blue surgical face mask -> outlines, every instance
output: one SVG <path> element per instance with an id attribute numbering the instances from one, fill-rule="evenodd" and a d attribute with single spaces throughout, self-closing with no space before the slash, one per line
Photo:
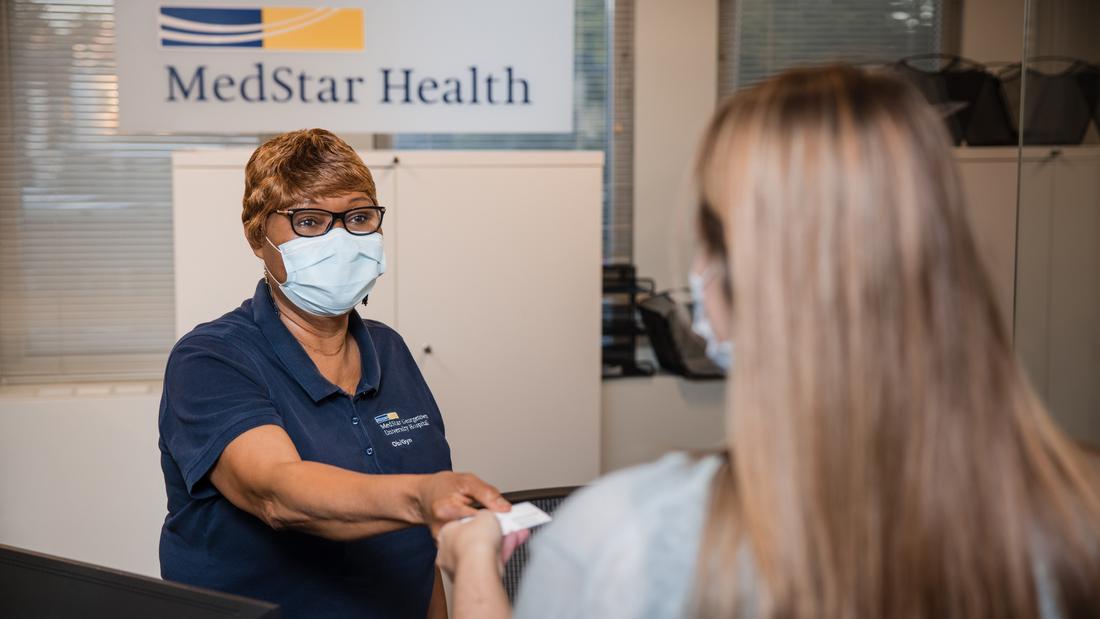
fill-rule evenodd
<path id="1" fill-rule="evenodd" d="M 296 306 L 306 312 L 320 316 L 339 316 L 347 313 L 367 297 L 386 267 L 382 235 L 378 233 L 363 236 L 353 235 L 342 228 L 334 228 L 325 234 L 317 237 L 299 237 L 276 246 L 268 238 L 268 243 L 281 253 L 286 272 L 286 282 L 278 285 L 284 295 Z"/>
<path id="2" fill-rule="evenodd" d="M 706 315 L 705 306 L 705 290 L 710 281 L 714 276 L 710 270 L 705 276 L 693 272 L 689 274 L 689 284 L 691 292 L 693 311 L 693 319 L 692 330 L 706 342 L 706 356 L 719 367 L 728 372 L 732 364 L 733 352 L 730 340 L 720 341 Z"/>

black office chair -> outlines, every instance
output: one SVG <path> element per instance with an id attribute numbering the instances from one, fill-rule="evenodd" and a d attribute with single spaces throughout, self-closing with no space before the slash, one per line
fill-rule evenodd
<path id="1" fill-rule="evenodd" d="M 578 487 L 556 487 L 503 493 L 504 498 L 514 504 L 528 501 L 551 515 Z M 523 572 L 529 559 L 530 540 L 515 551 L 504 568 L 503 583 L 510 602 L 514 604 L 520 585 Z M 532 538 L 536 535 L 541 527 L 536 527 L 532 532 Z"/>

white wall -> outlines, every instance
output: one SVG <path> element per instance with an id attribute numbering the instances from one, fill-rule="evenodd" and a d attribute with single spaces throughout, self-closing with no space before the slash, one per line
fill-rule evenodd
<path id="1" fill-rule="evenodd" d="M 1025 0 L 960 0 L 962 6 L 960 36 L 960 55 L 981 62 L 1009 62 L 1018 61 L 1022 58 Z"/>
<path id="2" fill-rule="evenodd" d="M 659 288 L 685 287 L 693 240 L 690 221 L 694 211 L 694 191 L 690 176 L 697 143 L 716 105 L 717 89 L 717 0 L 637 0 L 635 19 L 635 37 L 634 252 L 640 275 L 654 278 Z"/>
<path id="3" fill-rule="evenodd" d="M 137 384 L 70 386 L 10 389 L 0 396 L 0 543 L 159 577 L 158 544 L 160 527 L 167 509 L 157 443 L 157 419 L 160 394 L 160 384 Z"/>
<path id="4" fill-rule="evenodd" d="M 696 451 L 721 448 L 724 444 L 724 383 L 716 381 L 694 382 L 667 375 L 648 378 L 620 379 L 605 381 L 603 387 L 603 420 L 601 429 L 603 440 L 601 467 L 606 472 L 651 461 L 670 450 Z"/>

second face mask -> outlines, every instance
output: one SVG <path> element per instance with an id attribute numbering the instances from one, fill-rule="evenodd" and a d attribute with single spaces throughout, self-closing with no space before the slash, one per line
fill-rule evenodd
<path id="1" fill-rule="evenodd" d="M 692 330 L 706 342 L 706 355 L 716 365 L 728 373 L 731 367 L 733 354 L 731 341 L 720 341 L 714 331 L 705 311 L 705 289 L 710 278 L 692 272 L 689 276 L 689 285 L 691 290 L 693 313 Z"/>

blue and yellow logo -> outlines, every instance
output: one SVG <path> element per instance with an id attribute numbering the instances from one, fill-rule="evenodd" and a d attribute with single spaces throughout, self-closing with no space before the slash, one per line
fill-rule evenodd
<path id="1" fill-rule="evenodd" d="M 362 8 L 301 8 L 297 7 L 229 8 L 162 6 L 158 18 L 160 43 L 164 47 L 244 47 L 283 51 L 358 51 L 364 49 L 364 25 Z"/>
<path id="2" fill-rule="evenodd" d="M 377 422 L 375 423 L 381 424 L 386 422 L 399 419 L 398 413 L 394 412 L 391 412 L 377 416 L 373 419 Z"/>

